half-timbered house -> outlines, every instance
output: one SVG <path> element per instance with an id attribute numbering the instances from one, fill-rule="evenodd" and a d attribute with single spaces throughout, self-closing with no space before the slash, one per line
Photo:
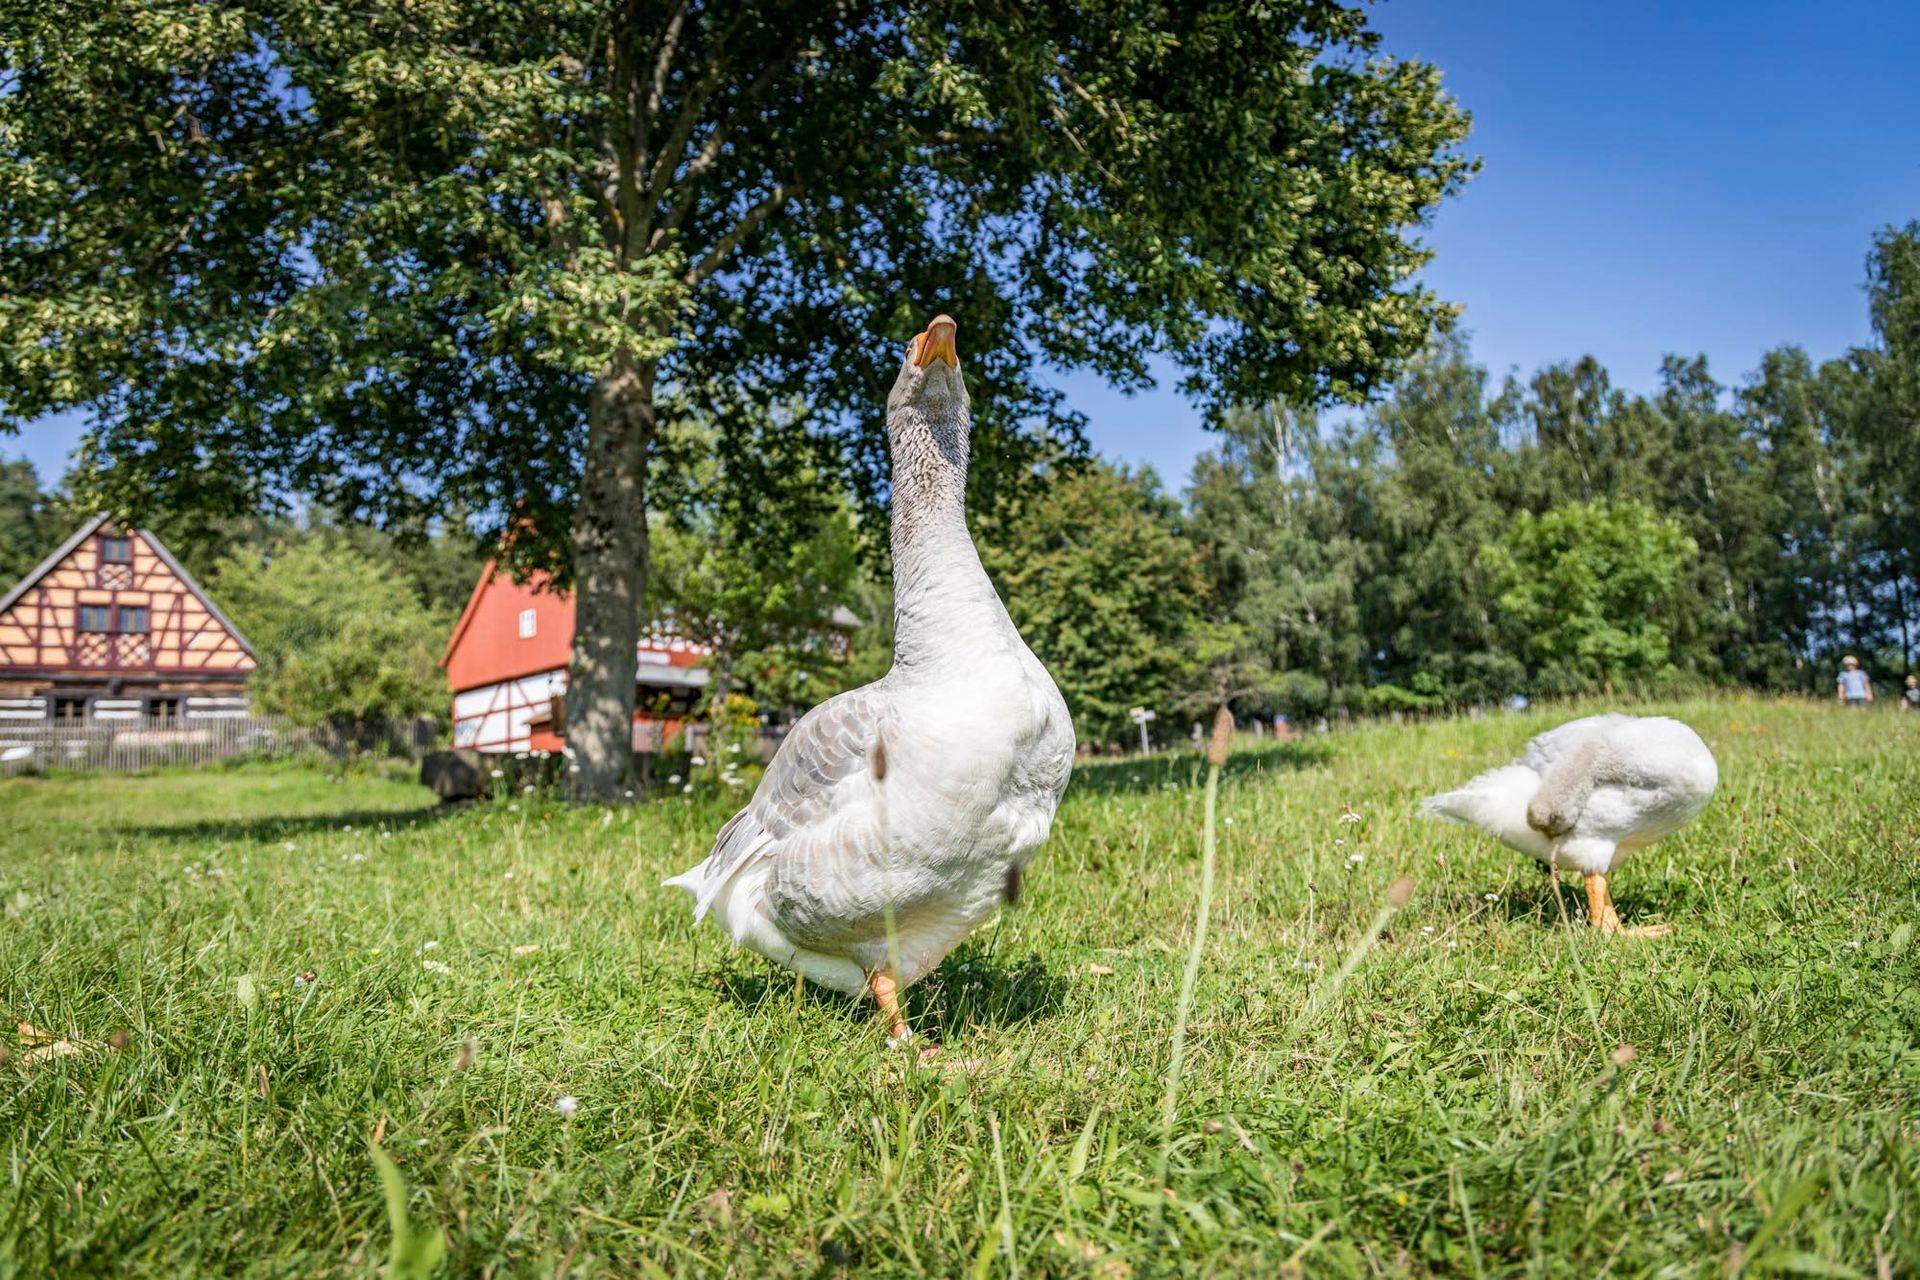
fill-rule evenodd
<path id="1" fill-rule="evenodd" d="M 488 563 L 454 630 L 442 660 L 452 689 L 453 745 L 491 752 L 560 751 L 564 740 L 564 703 L 575 615 L 572 597 L 538 573 L 520 583 L 495 563 Z M 669 618 L 654 621 L 639 640 L 633 749 L 638 753 L 672 750 L 709 680 L 710 648 L 683 635 Z M 843 657 L 858 619 L 842 607 L 821 628 Z"/>
<path id="2" fill-rule="evenodd" d="M 0 721 L 46 721 L 75 725 L 97 721 L 141 721 L 162 726 L 247 714 L 246 678 L 258 665 L 249 643 L 152 532 L 118 525 L 103 514 L 92 519 L 0 599 Z"/>

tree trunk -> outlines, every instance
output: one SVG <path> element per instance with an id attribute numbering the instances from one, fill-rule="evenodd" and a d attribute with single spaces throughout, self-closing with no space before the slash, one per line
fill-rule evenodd
<path id="1" fill-rule="evenodd" d="M 645 486 L 648 448 L 654 431 L 653 366 L 622 355 L 597 379 L 589 398 L 589 433 L 578 503 L 573 522 L 576 616 L 566 708 L 571 798 L 577 802 L 608 803 L 620 798 L 631 777 L 638 644 L 649 565 Z"/>
<path id="2" fill-rule="evenodd" d="M 726 712 L 725 705 L 731 693 L 733 678 L 735 641 L 729 636 L 716 645 L 712 665 L 713 674 L 708 703 L 708 716 L 710 725 L 725 719 Z"/>

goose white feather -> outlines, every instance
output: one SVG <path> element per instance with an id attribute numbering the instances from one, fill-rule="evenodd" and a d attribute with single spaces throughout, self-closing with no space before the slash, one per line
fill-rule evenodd
<path id="1" fill-rule="evenodd" d="M 1024 643 L 987 577 L 967 529 L 963 512 L 971 415 L 949 320 L 941 316 L 909 347 L 888 402 L 887 423 L 893 480 L 891 522 L 896 614 L 895 664 L 882 679 L 833 698 L 804 715 L 781 745 L 751 801 L 723 827 L 704 862 L 667 882 L 694 896 L 696 920 L 710 914 L 736 942 L 831 989 L 857 995 L 871 986 L 886 1006 L 892 988 L 916 982 L 999 908 L 1032 853 L 1046 838 L 1071 770 L 1075 743 L 1069 713 L 1053 680 Z M 892 979 L 885 993 L 874 979 L 880 973 Z"/>

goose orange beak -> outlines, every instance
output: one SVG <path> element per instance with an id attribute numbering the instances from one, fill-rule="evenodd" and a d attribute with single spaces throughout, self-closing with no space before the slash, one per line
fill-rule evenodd
<path id="1" fill-rule="evenodd" d="M 925 368 L 937 359 L 944 361 L 948 367 L 957 367 L 957 353 L 955 340 L 957 329 L 955 322 L 945 314 L 935 317 L 924 331 L 915 338 L 912 358 L 917 367 Z"/>

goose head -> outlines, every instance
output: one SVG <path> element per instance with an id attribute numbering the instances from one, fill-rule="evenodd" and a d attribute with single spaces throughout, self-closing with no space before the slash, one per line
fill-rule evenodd
<path id="1" fill-rule="evenodd" d="M 957 355 L 955 322 L 947 315 L 938 315 L 908 345 L 887 403 L 887 431 L 895 456 L 936 458 L 964 472 L 967 463 L 970 426 L 969 400 Z"/>

